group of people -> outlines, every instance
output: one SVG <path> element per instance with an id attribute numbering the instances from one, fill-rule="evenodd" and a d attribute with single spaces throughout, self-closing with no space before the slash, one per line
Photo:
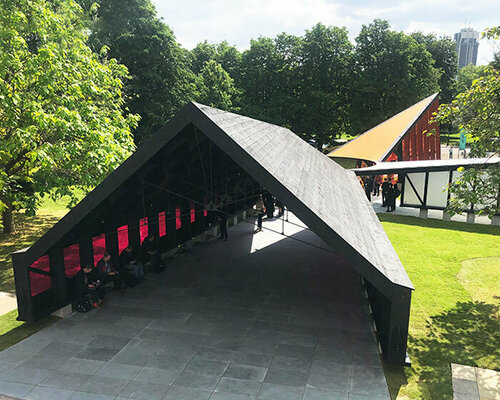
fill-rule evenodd
<path id="1" fill-rule="evenodd" d="M 394 183 L 386 178 L 382 180 L 381 176 L 376 176 L 372 176 L 360 178 L 361 185 L 363 186 L 365 193 L 369 201 L 371 201 L 371 195 L 379 197 L 380 193 L 380 188 L 382 193 L 382 206 L 387 208 L 388 212 L 396 210 L 396 200 L 401 193 L 396 183 Z"/>
<path id="2" fill-rule="evenodd" d="M 124 286 L 133 287 L 140 283 L 144 279 L 145 271 L 144 263 L 150 263 L 149 270 L 159 273 L 165 270 L 165 265 L 160 254 L 155 236 L 152 234 L 143 240 L 141 247 L 141 255 L 139 257 L 132 244 L 129 243 L 119 256 L 119 262 L 115 265 L 110 254 L 107 251 L 97 263 L 95 267 L 91 265 L 84 265 L 82 269 L 78 272 L 75 278 L 77 293 L 77 310 L 80 305 L 89 303 L 89 296 L 91 300 L 91 306 L 99 309 L 103 306 L 105 294 L 105 287 L 108 283 L 113 282 L 114 289 L 121 293 L 123 290 Z"/>
<path id="3" fill-rule="evenodd" d="M 273 197 L 270 193 L 266 192 L 265 194 L 259 196 L 254 208 L 257 215 L 257 228 L 255 233 L 262 231 L 262 221 L 264 214 L 269 219 L 274 218 L 274 214 L 277 207 L 278 209 L 278 213 L 277 218 L 281 217 L 284 213 L 284 205 L 278 200 Z"/>

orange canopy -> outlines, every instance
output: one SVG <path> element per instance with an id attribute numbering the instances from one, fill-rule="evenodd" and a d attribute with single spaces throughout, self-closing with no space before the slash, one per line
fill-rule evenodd
<path id="1" fill-rule="evenodd" d="M 411 128 L 414 122 L 418 120 L 421 116 L 431 104 L 439 93 L 435 93 L 367 131 L 339 148 L 334 150 L 327 155 L 331 157 L 349 158 L 365 160 L 376 162 L 383 161 L 383 158 L 390 154 L 392 150 Z"/>

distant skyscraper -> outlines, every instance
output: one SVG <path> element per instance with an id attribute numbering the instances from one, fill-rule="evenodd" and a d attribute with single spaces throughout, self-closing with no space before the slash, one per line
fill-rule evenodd
<path id="1" fill-rule="evenodd" d="M 470 64 L 476 65 L 477 59 L 478 50 L 479 42 L 479 32 L 473 30 L 473 28 L 463 28 L 459 33 L 455 33 L 454 39 L 457 44 L 457 49 L 459 64 L 460 69 Z"/>

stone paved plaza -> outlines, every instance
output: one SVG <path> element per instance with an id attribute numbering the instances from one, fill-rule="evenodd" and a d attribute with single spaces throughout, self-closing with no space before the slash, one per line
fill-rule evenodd
<path id="1" fill-rule="evenodd" d="M 75 313 L 0 353 L 0 393 L 24 399 L 118 400 L 123 399 L 168 400 L 249 400 L 253 399 L 272 400 L 388 400 L 389 396 L 358 274 L 346 266 L 332 253 L 300 242 L 305 241 L 320 247 L 327 247 L 312 232 L 287 222 L 284 232 L 297 240 L 280 236 L 282 221 L 264 221 L 265 231 L 254 235 L 252 223 L 243 222 L 229 230 L 229 242 L 213 241 L 195 246 L 198 259 L 186 253 L 169 261 L 167 272 L 160 275 L 149 274 L 144 282 L 134 289 L 127 289 L 121 297 L 110 293 L 105 308 L 85 314 Z M 300 224 L 292 215 L 290 221 Z"/>

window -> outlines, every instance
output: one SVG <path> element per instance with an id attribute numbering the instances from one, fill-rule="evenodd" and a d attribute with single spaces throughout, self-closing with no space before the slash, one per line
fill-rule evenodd
<path id="1" fill-rule="evenodd" d="M 73 278 L 80 270 L 79 244 L 74 244 L 63 249 L 64 260 L 65 274 L 67 278 Z"/>
<path id="2" fill-rule="evenodd" d="M 31 296 L 33 297 L 48 290 L 52 288 L 51 279 L 49 275 L 42 274 L 35 271 L 30 270 L 29 275 L 31 291 Z M 48 255 L 44 255 L 32 264 L 31 267 L 44 272 L 50 273 L 50 266 L 49 259 Z"/>
<path id="3" fill-rule="evenodd" d="M 102 235 L 97 236 L 92 239 L 93 244 L 94 266 L 96 266 L 99 261 L 104 255 L 106 251 L 106 247 L 105 234 L 100 234 Z"/>
<path id="4" fill-rule="evenodd" d="M 175 213 L 176 217 L 175 219 L 176 223 L 176 230 L 177 230 L 181 229 L 182 225 L 181 220 L 181 211 L 180 207 L 176 207 Z"/>
<path id="5" fill-rule="evenodd" d="M 117 230 L 118 238 L 118 243 L 119 253 L 121 254 L 122 251 L 127 247 L 129 243 L 128 232 L 128 227 L 129 226 L 125 225 L 121 227 L 120 226 Z"/>
<path id="6" fill-rule="evenodd" d="M 158 217 L 159 223 L 159 237 L 162 237 L 166 235 L 166 213 L 164 212 L 160 212 Z"/>

